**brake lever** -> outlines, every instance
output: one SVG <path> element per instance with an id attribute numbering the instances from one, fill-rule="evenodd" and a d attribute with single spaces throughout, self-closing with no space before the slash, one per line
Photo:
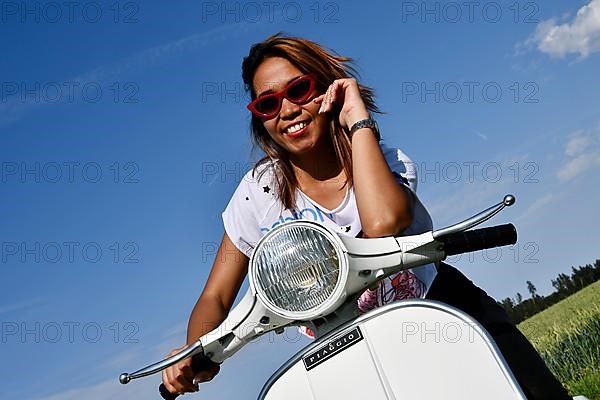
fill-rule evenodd
<path id="1" fill-rule="evenodd" d="M 186 358 L 199 354 L 203 355 L 204 349 L 200 339 L 186 349 L 168 358 L 141 369 L 130 374 L 124 373 L 119 376 L 119 380 L 121 384 L 127 384 L 133 379 L 135 379 L 147 376 L 163 370 L 173 365 Z"/>

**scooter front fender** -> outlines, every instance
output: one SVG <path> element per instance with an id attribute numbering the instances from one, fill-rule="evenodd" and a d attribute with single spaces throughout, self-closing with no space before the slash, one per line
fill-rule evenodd
<path id="1" fill-rule="evenodd" d="M 482 399 L 493 400 L 526 399 L 492 338 L 482 326 L 465 313 L 443 303 L 427 300 L 403 300 L 378 308 L 344 325 L 311 344 L 295 355 L 272 376 L 262 390 L 258 400 L 357 399 L 426 399 L 469 400 Z"/>

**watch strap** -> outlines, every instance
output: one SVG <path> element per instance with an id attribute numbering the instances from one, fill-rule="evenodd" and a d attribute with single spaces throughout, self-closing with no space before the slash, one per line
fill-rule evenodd
<path id="1" fill-rule="evenodd" d="M 375 136 L 378 142 L 379 141 L 381 140 L 380 134 L 376 121 L 372 118 L 367 118 L 358 121 L 352 125 L 352 126 L 349 133 L 350 140 L 351 139 L 355 132 L 359 129 L 367 127 L 371 129 Z"/>

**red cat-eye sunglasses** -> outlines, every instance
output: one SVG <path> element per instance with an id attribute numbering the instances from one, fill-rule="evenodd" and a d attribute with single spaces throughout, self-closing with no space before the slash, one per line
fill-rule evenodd
<path id="1" fill-rule="evenodd" d="M 282 90 L 278 92 L 265 94 L 257 98 L 246 106 L 254 115 L 266 119 L 270 119 L 274 117 L 280 112 L 282 105 L 282 101 L 284 97 L 295 104 L 304 104 L 310 99 L 316 85 L 316 80 L 314 76 L 310 75 L 303 75 L 293 80 Z"/>

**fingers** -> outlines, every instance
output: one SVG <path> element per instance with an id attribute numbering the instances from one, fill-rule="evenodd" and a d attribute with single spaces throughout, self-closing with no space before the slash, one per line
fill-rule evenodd
<path id="1" fill-rule="evenodd" d="M 350 78 L 345 78 L 343 79 L 338 79 L 334 80 L 327 90 L 325 94 L 317 97 L 313 100 L 317 103 L 321 103 L 321 106 L 318 112 L 320 114 L 324 112 L 328 112 L 332 110 L 334 104 L 338 99 L 339 88 L 341 87 L 345 91 L 349 87 L 353 85 L 357 85 L 356 79 Z"/>
<path id="2" fill-rule="evenodd" d="M 317 103 L 321 103 L 323 100 L 325 96 L 325 94 L 317 96 L 313 100 L 313 102 Z"/>
<path id="3" fill-rule="evenodd" d="M 199 383 L 206 382 L 211 380 L 218 374 L 220 370 L 220 366 L 217 364 L 215 364 L 211 366 L 209 370 L 198 372 L 194 377 L 193 382 L 197 384 Z"/>
<path id="4" fill-rule="evenodd" d="M 182 374 L 179 374 L 175 376 L 176 381 L 174 385 L 176 389 L 177 389 L 179 393 L 186 392 L 195 392 L 199 390 L 198 386 L 193 383 L 191 379 L 186 376 Z"/>
<path id="5" fill-rule="evenodd" d="M 182 370 L 178 370 L 175 366 L 172 366 L 163 371 L 163 382 L 168 390 L 172 393 L 176 393 L 195 392 L 199 390 L 198 386 L 192 382 L 192 378 L 188 375 L 186 376 Z"/>
<path id="6" fill-rule="evenodd" d="M 174 385 L 175 381 L 172 377 L 172 373 L 169 369 L 163 370 L 162 375 L 163 383 L 168 391 L 171 393 L 179 393 L 179 388 L 178 388 Z"/>
<path id="7" fill-rule="evenodd" d="M 326 112 L 331 111 L 332 107 L 333 107 L 333 103 L 336 99 L 336 93 L 338 88 L 341 81 L 336 79 L 328 88 L 325 94 L 318 97 L 322 97 L 321 102 L 322 100 L 321 106 L 318 112 L 320 114 Z"/>
<path id="8" fill-rule="evenodd" d="M 194 373 L 191 367 L 191 360 L 188 359 L 171 366 L 162 372 L 162 378 L 166 388 L 172 393 L 176 393 L 195 392 L 199 390 L 198 386 L 192 382 Z M 172 351 L 167 357 L 174 355 L 183 349 L 188 346 L 182 346 L 184 347 Z"/>
<path id="9" fill-rule="evenodd" d="M 163 383 L 169 392 L 182 394 L 188 392 L 197 392 L 199 389 L 198 383 L 205 382 L 212 380 L 220 371 L 220 365 L 216 363 L 211 362 L 207 364 L 207 369 L 196 374 L 194 372 L 191 365 L 193 361 L 190 359 L 186 359 L 163 370 L 162 375 Z M 172 351 L 169 355 L 170 356 L 177 353 L 187 346 Z"/>

